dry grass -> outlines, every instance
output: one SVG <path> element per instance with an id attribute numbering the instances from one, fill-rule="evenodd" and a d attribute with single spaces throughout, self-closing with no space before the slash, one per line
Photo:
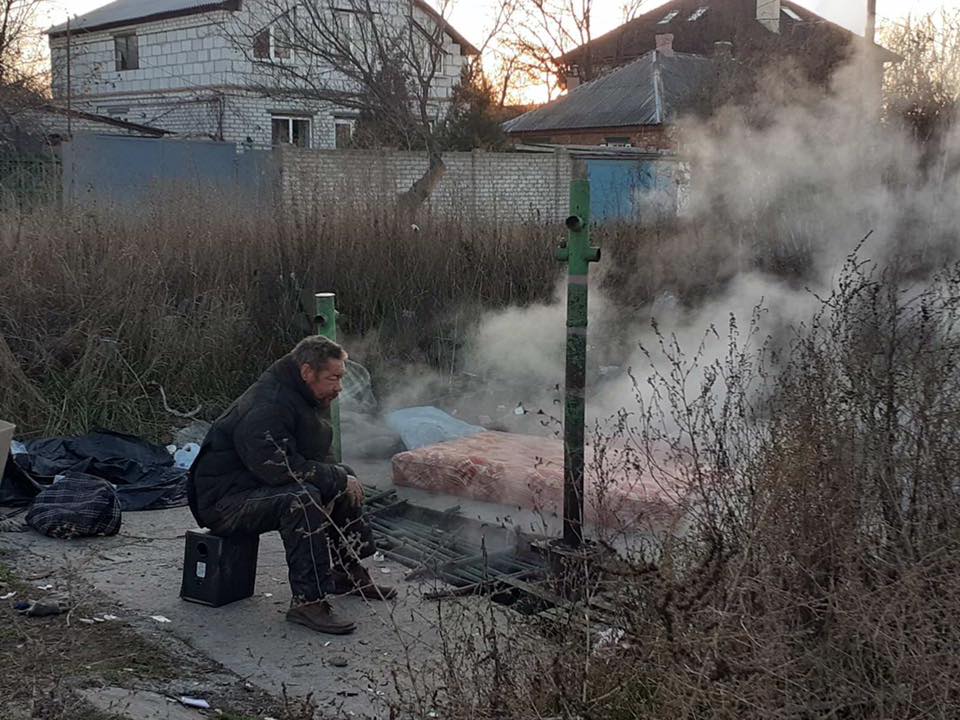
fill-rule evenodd
<path id="1" fill-rule="evenodd" d="M 566 624 L 531 624 L 489 609 L 442 628 L 444 661 L 438 669 L 417 667 L 401 685 L 419 688 L 411 704 L 399 703 L 396 715 L 485 718 L 951 718 L 960 704 L 957 474 L 960 436 L 960 346 L 956 345 L 960 272 L 955 266 L 932 282 L 920 283 L 922 263 L 911 262 L 910 270 L 870 271 L 852 259 L 835 291 L 787 349 L 764 346 L 751 327 L 732 330 L 729 352 L 717 363 L 667 350 L 667 360 L 605 440 L 621 449 L 611 473 L 646 471 L 688 487 L 688 531 L 627 552 L 613 581 L 598 589 L 614 606 L 624 641 L 599 648 L 590 610 L 577 606 Z M 157 397 L 162 385 L 173 405 L 214 414 L 310 326 L 299 304 L 303 291 L 336 290 L 346 333 L 363 339 L 369 365 L 411 360 L 444 366 L 478 310 L 550 298 L 559 271 L 553 253 L 558 231 L 534 226 L 473 226 L 427 218 L 413 228 L 388 211 L 282 219 L 184 204 L 174 213 L 159 206 L 134 219 L 107 215 L 25 216 L 0 224 L 0 368 L 0 413 L 39 433 L 72 432 L 100 425 L 159 435 L 170 421 Z M 745 268 L 802 278 L 811 250 L 801 239 L 772 246 L 749 228 L 721 246 L 703 241 L 715 229 L 621 227 L 604 231 L 605 287 L 624 306 L 642 305 L 666 290 L 693 306 Z"/>
<path id="2" fill-rule="evenodd" d="M 301 305 L 303 293 L 332 290 L 338 294 L 341 332 L 349 337 L 366 336 L 364 361 L 376 367 L 385 359 L 441 362 L 457 341 L 445 326 L 477 309 L 540 300 L 550 295 L 559 268 L 551 255 L 556 242 L 548 228 L 529 226 L 470 226 L 426 218 L 415 228 L 389 211 L 373 209 L 360 219 L 352 211 L 291 220 L 225 206 L 209 207 L 182 198 L 139 210 L 136 217 L 115 213 L 57 213 L 49 211 L 5 216 L 0 224 L 0 362 L 5 380 L 0 388 L 0 414 L 15 419 L 25 432 L 68 433 L 103 426 L 155 436 L 167 425 L 158 389 L 163 386 L 171 405 L 184 409 L 204 404 L 203 416 L 215 415 L 272 361 L 310 330 L 312 309 Z"/>
<path id="3" fill-rule="evenodd" d="M 593 593 L 614 608 L 612 626 L 623 632 L 620 642 L 602 643 L 596 613 L 580 603 L 560 622 L 547 625 L 486 614 L 482 632 L 465 634 L 448 627 L 448 651 L 432 707 L 444 718 L 815 719 L 952 718 L 960 704 L 960 629 L 954 619 L 960 611 L 960 498 L 958 494 L 960 347 L 957 343 L 960 267 L 953 267 L 928 284 L 904 289 L 893 271 L 870 270 L 851 259 L 836 289 L 790 346 L 776 353 L 748 328 L 731 327 L 729 353 L 714 363 L 666 347 L 667 361 L 638 392 L 638 402 L 600 442 L 618 448 L 600 478 L 634 472 L 653 473 L 664 485 L 685 487 L 686 531 L 642 542 L 629 538 L 614 571 Z"/>

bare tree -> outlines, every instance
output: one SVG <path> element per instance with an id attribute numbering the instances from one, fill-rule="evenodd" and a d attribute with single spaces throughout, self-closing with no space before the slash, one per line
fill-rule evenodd
<path id="1" fill-rule="evenodd" d="M 512 30 L 505 43 L 517 57 L 518 70 L 532 84 L 545 84 L 551 99 L 566 86 L 567 77 L 574 65 L 579 82 L 587 82 L 596 78 L 603 69 L 598 66 L 592 44 L 594 37 L 594 12 L 597 5 L 593 0 L 518 0 L 517 20 L 511 25 Z M 625 23 L 636 18 L 649 0 L 623 0 L 620 9 L 621 20 Z M 575 58 L 571 58 L 571 52 L 580 51 Z"/>
<path id="2" fill-rule="evenodd" d="M 23 109 L 37 104 L 42 96 L 44 75 L 40 60 L 40 34 L 38 28 L 38 13 L 43 0 L 0 0 L 0 145 L 15 149 L 22 144 L 25 132 L 16 118 Z"/>
<path id="3" fill-rule="evenodd" d="M 427 172 L 401 197 L 401 205 L 413 210 L 425 201 L 444 174 L 442 131 L 447 98 L 439 79 L 461 71 L 447 49 L 452 40 L 447 19 L 451 0 L 442 0 L 439 10 L 417 0 L 264 0 L 251 9 L 228 34 L 255 67 L 252 87 L 265 96 L 328 103 L 356 114 L 360 141 L 426 151 L 430 162 Z M 501 27 L 507 20 L 508 2 L 495 21 Z"/>
<path id="4" fill-rule="evenodd" d="M 581 80 L 592 79 L 593 70 L 589 44 L 592 39 L 592 20 L 594 0 L 519 0 L 517 16 L 510 33 L 504 43 L 517 57 L 517 71 L 526 77 L 528 83 L 545 85 L 550 100 L 564 87 L 568 64 L 562 57 L 580 46 L 589 46 L 580 64 Z"/>
<path id="5" fill-rule="evenodd" d="M 38 37 L 37 24 L 37 12 L 43 0 L 0 0 L 0 87 L 23 81 L 35 73 L 36 43 Z"/>
<path id="6" fill-rule="evenodd" d="M 897 118 L 905 121 L 919 142 L 927 143 L 934 139 L 950 126 L 955 118 L 960 92 L 960 11 L 943 9 L 928 15 L 908 18 L 902 23 L 889 23 L 881 29 L 880 38 L 882 44 L 903 58 L 902 62 L 890 64 L 885 73 L 885 108 L 888 118 Z"/>
<path id="7" fill-rule="evenodd" d="M 638 17 L 649 3 L 649 0 L 624 0 L 621 5 L 621 22 L 624 23 L 630 22 Z"/>

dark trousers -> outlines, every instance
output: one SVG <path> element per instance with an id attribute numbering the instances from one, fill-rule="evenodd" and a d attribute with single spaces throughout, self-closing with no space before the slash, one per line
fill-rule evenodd
<path id="1" fill-rule="evenodd" d="M 370 528 L 364 519 L 362 508 L 353 505 L 343 493 L 328 507 L 324 506 L 319 491 L 309 486 L 291 485 L 278 487 L 264 487 L 229 495 L 217 502 L 208 519 L 208 528 L 217 535 L 256 534 L 279 530 L 285 549 L 290 584 L 294 600 L 301 602 L 317 601 L 332 590 L 331 561 L 334 569 L 345 568 L 374 553 L 375 548 Z"/>

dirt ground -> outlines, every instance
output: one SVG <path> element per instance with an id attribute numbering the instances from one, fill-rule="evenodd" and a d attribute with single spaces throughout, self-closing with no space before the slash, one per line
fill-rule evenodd
<path id="1" fill-rule="evenodd" d="M 0 717 L 6 720 L 34 718 L 45 720 L 111 720 L 129 717 L 130 703 L 116 702 L 116 712 L 98 707 L 86 698 L 122 689 L 133 691 L 131 697 L 163 698 L 172 708 L 137 708 L 136 713 L 153 712 L 153 717 L 181 717 L 179 698 L 195 696 L 200 687 L 214 714 L 227 720 L 247 720 L 270 717 L 280 720 L 304 720 L 314 715 L 308 702 L 277 699 L 168 634 L 153 633 L 117 619 L 127 611 L 78 577 L 71 578 L 66 590 L 53 596 L 40 588 L 48 586 L 47 573 L 21 576 L 10 569 L 8 551 L 0 553 L 0 598 L 17 593 L 0 603 Z M 42 597 L 58 600 L 67 611 L 57 616 L 27 617 L 14 610 L 16 601 Z"/>

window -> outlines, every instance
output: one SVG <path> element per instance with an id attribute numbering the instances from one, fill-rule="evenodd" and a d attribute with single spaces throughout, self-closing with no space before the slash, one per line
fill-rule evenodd
<path id="1" fill-rule="evenodd" d="M 116 70 L 121 71 L 139 69 L 138 37 L 135 34 L 115 35 L 115 48 Z"/>
<path id="2" fill-rule="evenodd" d="M 253 52 L 256 59 L 271 59 L 271 33 L 269 28 L 261 31 L 254 36 L 253 43 Z"/>
<path id="3" fill-rule="evenodd" d="M 662 25 L 668 24 L 672 21 L 678 16 L 680 11 L 676 10 L 677 11 L 672 11 L 666 15 L 663 19 L 658 22 L 658 24 L 664 24 Z"/>
<path id="4" fill-rule="evenodd" d="M 272 56 L 274 59 L 287 60 L 291 58 L 293 42 L 292 28 L 290 23 L 293 19 L 292 15 L 289 13 L 278 21 L 272 29 L 271 35 L 272 43 Z"/>
<path id="5" fill-rule="evenodd" d="M 293 116 L 272 115 L 272 145 L 279 145 L 289 144 L 305 148 L 310 148 L 311 121 L 309 118 Z"/>
<path id="6" fill-rule="evenodd" d="M 365 49 L 369 44 L 372 48 L 376 43 L 372 41 L 371 30 L 373 20 L 371 16 L 356 9 L 334 7 L 332 23 L 328 31 L 336 37 L 336 43 L 333 49 L 338 53 L 343 53 L 361 57 L 365 55 Z"/>
<path id="7" fill-rule="evenodd" d="M 253 55 L 255 59 L 264 60 L 289 60 L 292 56 L 293 42 L 294 38 L 293 29 L 296 21 L 295 8 L 279 17 L 271 26 L 260 31 L 253 38 Z"/>
<path id="8" fill-rule="evenodd" d="M 604 140 L 604 145 L 612 147 L 633 147 L 629 137 L 606 137 Z"/>
<path id="9" fill-rule="evenodd" d="M 709 8 L 708 6 L 702 6 L 695 11 L 689 16 L 688 21 L 693 22 L 698 20 L 705 15 Z"/>
<path id="10" fill-rule="evenodd" d="M 350 118 L 335 118 L 335 148 L 340 149 L 350 148 L 352 142 L 355 125 L 355 120 Z"/>
<path id="11" fill-rule="evenodd" d="M 782 12 L 790 18 L 796 21 L 802 21 L 802 19 L 795 11 L 790 8 L 786 7 L 782 7 Z"/>
<path id="12" fill-rule="evenodd" d="M 350 34 L 354 31 L 355 15 L 355 11 L 344 8 L 334 8 L 334 29 L 339 32 Z"/>

